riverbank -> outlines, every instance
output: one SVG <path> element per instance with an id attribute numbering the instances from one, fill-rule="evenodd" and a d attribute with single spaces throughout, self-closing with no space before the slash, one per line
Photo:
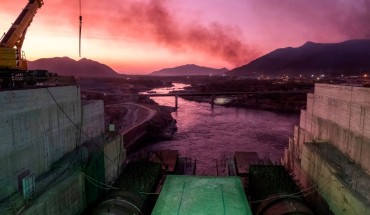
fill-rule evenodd
<path id="1" fill-rule="evenodd" d="M 172 139 L 174 134 L 177 129 L 176 125 L 176 121 L 170 114 L 175 110 L 170 107 L 160 106 L 151 99 L 139 96 L 138 93 L 152 90 L 154 88 L 162 87 L 167 88 L 172 86 L 171 82 L 166 82 L 143 77 L 144 78 L 103 79 L 96 79 L 88 78 L 79 80 L 81 89 L 81 96 L 83 100 L 104 100 L 104 114 L 106 129 L 109 130 L 113 129 L 117 133 L 125 135 L 126 139 L 125 145 L 133 146 L 132 141 L 137 142 L 144 138 L 153 141 L 168 140 Z M 135 136 L 140 136 L 136 141 Z"/>
<path id="2" fill-rule="evenodd" d="M 150 119 L 147 129 L 147 133 L 146 140 L 151 141 L 169 140 L 173 139 L 174 135 L 177 130 L 176 121 L 172 116 L 171 113 L 176 109 L 168 106 L 154 105 L 150 105 L 149 108 L 154 109 L 157 111 L 155 116 Z"/>

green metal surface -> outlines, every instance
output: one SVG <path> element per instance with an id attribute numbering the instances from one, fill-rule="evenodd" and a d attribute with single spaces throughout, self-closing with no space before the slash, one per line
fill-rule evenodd
<path id="1" fill-rule="evenodd" d="M 183 215 L 187 214 L 208 215 L 252 215 L 240 178 L 236 177 L 218 177 L 196 176 L 184 176 L 168 175 L 165 182 L 156 204 L 152 212 L 152 215 L 163 215 L 174 214 Z"/>

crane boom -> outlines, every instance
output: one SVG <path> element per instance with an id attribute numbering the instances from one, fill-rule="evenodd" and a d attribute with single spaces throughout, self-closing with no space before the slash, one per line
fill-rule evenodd
<path id="1" fill-rule="evenodd" d="M 0 68 L 4 68 L 26 70 L 27 68 L 27 64 L 21 49 L 24 41 L 27 30 L 31 23 L 38 9 L 42 7 L 43 3 L 44 5 L 43 0 L 29 0 L 26 6 L 19 15 L 15 21 L 7 32 L 2 38 L 0 42 Z"/>

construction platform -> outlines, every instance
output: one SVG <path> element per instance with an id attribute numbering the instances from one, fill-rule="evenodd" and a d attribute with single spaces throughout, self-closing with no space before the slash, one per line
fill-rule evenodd
<path id="1" fill-rule="evenodd" d="M 247 176 L 249 173 L 249 166 L 252 165 L 258 164 L 259 160 L 258 154 L 255 152 L 245 152 L 237 151 L 239 152 L 235 152 L 235 159 L 236 167 L 238 175 L 243 176 Z"/>
<path id="2" fill-rule="evenodd" d="M 152 212 L 152 215 L 183 214 L 209 214 L 216 215 L 220 214 L 247 215 L 252 215 L 240 178 L 236 177 L 219 177 L 197 176 L 168 175 L 165 182 L 156 204 Z"/>

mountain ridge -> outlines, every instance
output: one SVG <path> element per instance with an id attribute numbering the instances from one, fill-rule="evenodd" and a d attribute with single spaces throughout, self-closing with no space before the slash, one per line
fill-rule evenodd
<path id="1" fill-rule="evenodd" d="M 52 58 L 41 58 L 34 61 L 28 61 L 28 68 L 32 70 L 33 69 L 44 69 L 50 72 L 57 73 L 58 75 L 69 76 L 93 77 L 119 77 L 120 75 L 108 66 L 97 61 L 92 60 L 84 58 L 77 61 L 68 57 L 54 57 Z"/>
<path id="2" fill-rule="evenodd" d="M 224 68 L 217 69 L 208 67 L 201 66 L 193 64 L 185 64 L 187 65 L 183 65 L 171 68 L 165 68 L 151 73 L 148 75 L 159 76 L 190 76 L 209 75 L 220 75 L 228 71 L 228 69 Z"/>
<path id="3" fill-rule="evenodd" d="M 316 43 L 309 41 L 298 47 L 294 48 L 292 47 L 280 48 L 258 58 L 247 64 L 232 70 L 227 74 L 232 75 L 250 75 L 254 74 L 275 75 L 281 75 L 285 74 L 290 75 L 301 75 L 299 74 L 309 75 L 310 73 L 317 74 L 337 75 L 342 74 L 358 75 L 366 71 L 370 71 L 370 40 L 362 39 L 364 40 L 350 40 L 338 43 Z"/>

